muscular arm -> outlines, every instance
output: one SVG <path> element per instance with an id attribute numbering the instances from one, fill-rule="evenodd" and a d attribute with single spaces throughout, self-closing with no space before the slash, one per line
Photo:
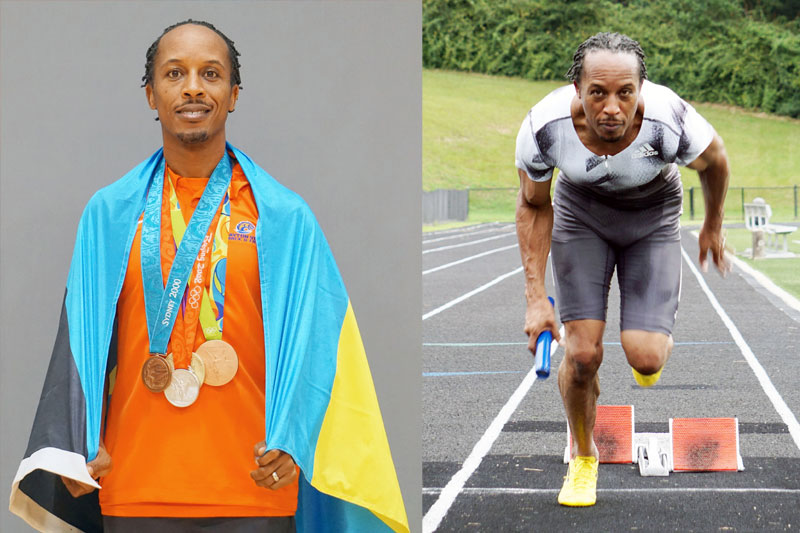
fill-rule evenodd
<path id="1" fill-rule="evenodd" d="M 544 182 L 533 182 L 522 169 L 518 169 L 520 184 L 516 210 L 516 226 L 520 252 L 525 274 L 525 292 L 527 303 L 525 326 L 525 333 L 529 335 L 529 349 L 534 353 L 537 336 L 544 330 L 550 330 L 556 340 L 560 340 L 553 310 L 548 300 L 544 283 L 547 260 L 550 248 L 553 223 L 553 213 L 550 194 L 551 180 Z"/>
<path id="2" fill-rule="evenodd" d="M 711 143 L 701 155 L 687 166 L 698 171 L 704 196 L 705 206 L 705 219 L 698 238 L 700 250 L 699 262 L 703 270 L 707 271 L 707 253 L 711 252 L 713 261 L 717 268 L 723 275 L 730 270 L 730 265 L 724 257 L 724 237 L 722 233 L 722 223 L 724 216 L 724 203 L 727 191 L 729 179 L 729 165 L 726 151 L 721 137 L 716 134 Z"/>

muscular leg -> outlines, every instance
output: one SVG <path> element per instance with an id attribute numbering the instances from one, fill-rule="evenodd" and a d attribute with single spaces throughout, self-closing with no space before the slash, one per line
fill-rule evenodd
<path id="1" fill-rule="evenodd" d="M 621 342 L 628 361 L 634 371 L 634 377 L 641 386 L 650 386 L 658 380 L 660 372 L 670 355 L 673 347 L 672 329 L 674 325 L 679 300 L 681 281 L 681 257 L 679 241 L 649 241 L 645 240 L 629 247 L 621 253 L 618 273 L 621 295 Z"/>
<path id="2" fill-rule="evenodd" d="M 621 343 L 629 363 L 636 371 L 645 376 L 654 374 L 662 369 L 670 355 L 674 344 L 672 336 L 657 332 L 652 332 L 641 330 L 629 329 L 621 331 Z"/>
<path id="3" fill-rule="evenodd" d="M 603 355 L 602 338 L 606 322 L 599 320 L 585 319 L 565 322 L 566 336 L 566 352 L 558 371 L 558 384 L 567 415 L 573 440 L 572 457 L 577 455 L 600 457 L 593 439 L 593 431 L 596 414 L 596 402 L 600 392 L 597 372 L 602 361 Z"/>

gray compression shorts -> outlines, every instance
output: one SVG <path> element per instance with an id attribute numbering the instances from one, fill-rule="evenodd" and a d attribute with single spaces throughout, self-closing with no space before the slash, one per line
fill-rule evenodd
<path id="1" fill-rule="evenodd" d="M 681 282 L 681 252 L 679 222 L 682 206 L 682 193 L 679 189 L 655 202 L 632 202 L 628 209 L 616 199 L 611 203 L 559 178 L 556 182 L 554 198 L 554 224 L 551 247 L 552 263 L 561 322 L 583 319 L 606 320 L 611 277 L 616 267 L 621 296 L 620 322 L 622 330 L 633 329 L 671 334 L 677 313 Z"/>

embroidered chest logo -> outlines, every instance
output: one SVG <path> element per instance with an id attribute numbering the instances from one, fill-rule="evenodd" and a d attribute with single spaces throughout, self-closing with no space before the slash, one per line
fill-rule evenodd
<path id="1" fill-rule="evenodd" d="M 257 243 L 256 242 L 254 234 L 255 226 L 251 221 L 243 220 L 236 224 L 234 231 L 229 234 L 229 241 L 246 242 L 253 244 Z"/>
<path id="2" fill-rule="evenodd" d="M 249 221 L 243 220 L 236 225 L 235 230 L 236 233 L 243 234 L 247 235 L 253 232 L 255 228 L 255 225 Z"/>
<path id="3" fill-rule="evenodd" d="M 632 155 L 632 159 L 635 159 L 648 157 L 655 156 L 660 153 L 652 147 L 649 143 L 645 143 L 645 144 L 639 147 Z"/>

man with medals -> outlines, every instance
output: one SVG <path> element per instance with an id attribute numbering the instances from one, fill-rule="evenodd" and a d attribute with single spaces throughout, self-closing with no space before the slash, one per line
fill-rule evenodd
<path id="1" fill-rule="evenodd" d="M 167 28 L 148 50 L 144 85 L 149 106 L 158 112 L 164 148 L 93 198 L 82 217 L 57 340 L 26 456 L 13 483 L 10 508 L 39 530 L 125 531 L 408 531 L 406 516 L 354 315 L 326 241 L 307 206 L 226 141 L 226 116 L 234 111 L 240 88 L 239 64 L 234 44 L 210 23 L 188 20 Z"/>

